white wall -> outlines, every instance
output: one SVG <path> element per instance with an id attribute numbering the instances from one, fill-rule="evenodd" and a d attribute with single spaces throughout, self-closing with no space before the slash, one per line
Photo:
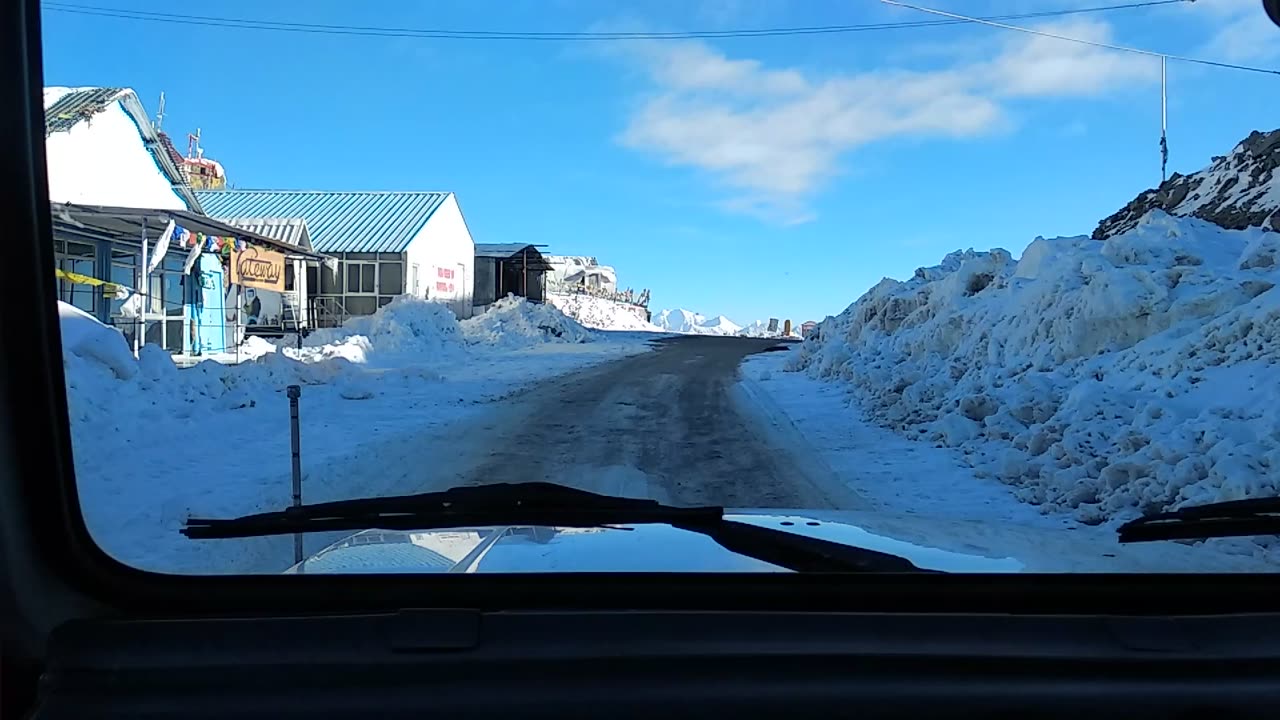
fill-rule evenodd
<path id="1" fill-rule="evenodd" d="M 407 292 L 412 292 L 413 265 L 418 265 L 420 287 L 418 295 L 448 303 L 460 318 L 471 317 L 474 276 L 474 243 L 454 195 L 450 193 L 411 242 L 406 251 L 405 283 Z"/>
<path id="2" fill-rule="evenodd" d="M 137 126 L 117 100 L 92 117 L 73 126 L 70 130 L 52 133 L 46 139 L 46 149 L 50 200 L 55 203 L 66 202 L 95 205 L 166 209 L 186 209 L 186 205 L 159 167 L 144 143 Z"/>

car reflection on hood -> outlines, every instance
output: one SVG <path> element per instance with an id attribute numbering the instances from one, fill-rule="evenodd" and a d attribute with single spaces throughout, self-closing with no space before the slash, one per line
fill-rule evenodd
<path id="1" fill-rule="evenodd" d="M 665 525 L 655 524 L 583 528 L 536 526 L 501 526 L 412 531 L 370 529 L 356 533 L 324 549 L 285 572 L 292 574 L 423 573 L 650 572 L 791 572 L 787 569 L 729 551 L 706 536 Z M 727 518 L 905 557 L 922 569 L 970 573 L 1006 573 L 1022 571 L 1024 565 L 1013 558 L 980 556 L 933 548 L 867 531 L 831 513 L 782 514 L 757 511 L 727 511 Z"/>

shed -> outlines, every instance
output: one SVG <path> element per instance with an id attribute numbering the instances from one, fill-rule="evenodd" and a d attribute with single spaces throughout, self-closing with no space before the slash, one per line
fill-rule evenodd
<path id="1" fill-rule="evenodd" d="M 475 244 L 475 280 L 472 304 L 478 308 L 484 308 L 509 294 L 523 297 L 534 302 L 544 302 L 546 286 L 545 276 L 552 268 L 535 244 Z"/>
<path id="2" fill-rule="evenodd" d="M 315 307 L 338 319 L 352 315 L 369 315 L 401 294 L 444 301 L 462 318 L 471 316 L 474 257 L 474 244 L 453 192 L 382 191 L 212 190 L 195 192 L 206 213 L 216 218 L 298 218 L 304 220 L 314 250 L 337 259 L 335 267 L 322 266 L 314 283 L 308 280 L 308 287 L 317 289 Z"/>

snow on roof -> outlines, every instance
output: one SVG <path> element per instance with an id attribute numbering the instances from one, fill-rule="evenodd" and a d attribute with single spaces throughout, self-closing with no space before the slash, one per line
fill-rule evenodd
<path id="1" fill-rule="evenodd" d="M 182 175 L 165 151 L 136 94 L 128 88 L 70 88 L 53 87 L 45 89 L 46 153 L 51 201 L 96 205 L 200 210 L 198 201 L 185 185 Z"/>

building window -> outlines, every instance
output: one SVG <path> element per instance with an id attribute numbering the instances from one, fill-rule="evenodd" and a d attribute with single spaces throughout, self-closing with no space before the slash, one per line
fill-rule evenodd
<path id="1" fill-rule="evenodd" d="M 95 248 L 92 244 L 56 241 L 55 248 L 57 267 L 65 272 L 75 273 L 95 278 Z M 98 290 L 91 285 L 81 284 L 59 279 L 58 284 L 58 293 L 59 299 L 89 313 L 95 313 Z"/>
<path id="2" fill-rule="evenodd" d="M 404 293 L 403 276 L 403 264 L 399 262 L 380 262 L 378 268 L 379 277 L 378 282 L 378 293 L 385 295 L 398 295 Z"/>
<path id="3" fill-rule="evenodd" d="M 346 296 L 343 301 L 345 310 L 351 315 L 366 315 L 373 314 L 377 308 L 377 298 L 371 295 L 369 296 Z"/>
<path id="4" fill-rule="evenodd" d="M 327 266 L 323 266 L 320 270 L 320 294 L 329 295 L 341 295 L 343 288 L 343 263 L 339 262 L 335 270 L 331 271 Z"/>
<path id="5" fill-rule="evenodd" d="M 345 261 L 346 289 L 347 294 L 373 294 L 377 291 L 375 279 L 377 266 L 373 263 L 368 263 Z"/>

